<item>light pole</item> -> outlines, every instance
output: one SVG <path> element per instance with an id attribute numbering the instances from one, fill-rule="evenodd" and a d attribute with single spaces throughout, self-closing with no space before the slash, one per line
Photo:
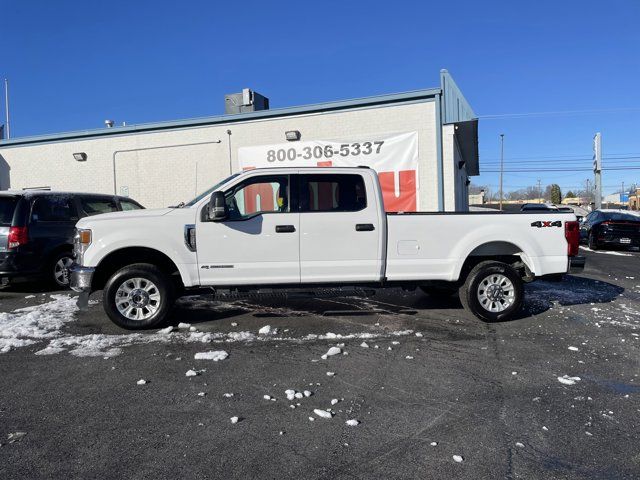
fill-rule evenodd
<path id="1" fill-rule="evenodd" d="M 504 134 L 500 134 L 501 146 L 500 174 L 499 187 L 500 191 L 499 210 L 502 211 L 503 209 L 503 177 L 504 155 Z"/>
<path id="2" fill-rule="evenodd" d="M 6 119 L 5 123 L 6 131 L 6 138 L 9 139 L 10 137 L 9 104 L 9 88 L 8 79 L 4 78 L 5 96 L 5 111 Z"/>

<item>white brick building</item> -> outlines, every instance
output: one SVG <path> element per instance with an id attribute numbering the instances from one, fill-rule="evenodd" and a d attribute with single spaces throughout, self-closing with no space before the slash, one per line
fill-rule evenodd
<path id="1" fill-rule="evenodd" d="M 331 158 L 317 158 L 319 166 L 328 160 L 340 166 L 339 144 L 369 147 L 369 142 L 398 135 L 414 139 L 402 147 L 407 155 L 414 155 L 416 164 L 415 209 L 427 211 L 463 211 L 468 209 L 467 191 L 468 177 L 479 173 L 477 141 L 477 120 L 471 108 L 447 72 L 441 71 L 441 87 L 404 93 L 296 107 L 178 121 L 120 127 L 0 141 L 0 189 L 18 189 L 43 186 L 61 190 L 124 194 L 132 197 L 147 207 L 160 207 L 187 201 L 228 175 L 247 166 L 248 147 L 263 147 L 264 152 L 280 148 L 298 152 L 298 157 L 287 161 L 288 166 L 302 158 L 304 146 L 324 145 L 333 141 L 336 149 Z M 388 177 L 397 197 L 406 194 L 406 188 L 399 180 L 403 174 L 392 166 Z M 362 154 L 355 158 L 349 160 L 366 166 L 372 158 Z M 287 142 L 284 132 L 299 132 L 300 141 Z M 394 160 L 387 155 L 384 160 L 388 163 Z M 244 162 L 238 155 L 245 151 Z"/>

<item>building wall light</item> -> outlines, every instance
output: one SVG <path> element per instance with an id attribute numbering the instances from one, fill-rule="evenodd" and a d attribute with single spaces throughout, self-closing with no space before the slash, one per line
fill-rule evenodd
<path id="1" fill-rule="evenodd" d="M 301 135 L 300 131 L 294 130 L 292 131 L 286 131 L 285 133 L 285 137 L 287 141 L 296 141 L 300 140 L 301 136 Z"/>
<path id="2" fill-rule="evenodd" d="M 84 152 L 81 152 L 77 153 L 73 153 L 73 156 L 76 161 L 83 162 L 87 160 L 87 154 Z"/>

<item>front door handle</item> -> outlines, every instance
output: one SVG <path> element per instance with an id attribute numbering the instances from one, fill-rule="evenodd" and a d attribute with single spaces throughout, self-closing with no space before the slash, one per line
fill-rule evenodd
<path id="1" fill-rule="evenodd" d="M 277 225 L 275 228 L 276 233 L 292 233 L 296 231 L 295 226 L 293 225 Z"/>
<path id="2" fill-rule="evenodd" d="M 375 228 L 373 224 L 356 224 L 356 228 L 355 226 L 356 231 L 371 231 L 375 230 Z"/>

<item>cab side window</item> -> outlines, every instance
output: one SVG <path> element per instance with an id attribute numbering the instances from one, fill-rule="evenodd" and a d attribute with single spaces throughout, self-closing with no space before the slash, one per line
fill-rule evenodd
<path id="1" fill-rule="evenodd" d="M 270 175 L 251 178 L 236 186 L 226 193 L 225 197 L 229 215 L 228 220 L 242 220 L 250 218 L 259 214 L 272 213 L 290 213 L 290 180 L 288 175 Z"/>
<path id="2" fill-rule="evenodd" d="M 367 205 L 366 190 L 362 176 L 353 174 L 313 174 L 309 175 L 301 175 L 300 192 L 300 212 L 353 212 L 363 210 Z"/>
<path id="3" fill-rule="evenodd" d="M 51 196 L 43 196 L 35 199 L 31 211 L 31 220 L 38 222 L 65 222 L 78 220 L 78 216 L 72 199 L 67 197 Z"/>

